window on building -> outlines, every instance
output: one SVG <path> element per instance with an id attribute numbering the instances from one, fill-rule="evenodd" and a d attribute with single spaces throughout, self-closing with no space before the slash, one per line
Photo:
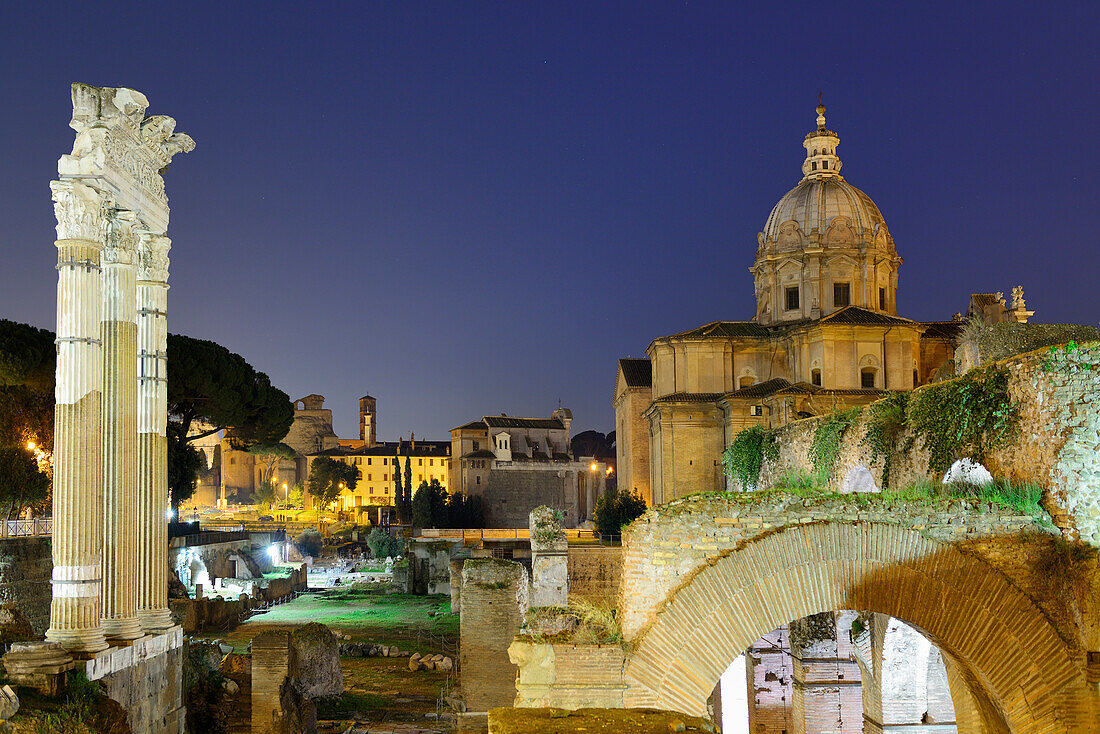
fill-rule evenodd
<path id="1" fill-rule="evenodd" d="M 919 374 L 918 370 L 914 369 L 913 372 L 913 386 L 915 387 L 920 385 Z"/>
<path id="2" fill-rule="evenodd" d="M 481 484 L 481 478 L 479 474 L 477 477 L 476 475 L 476 484 L 479 485 Z"/>
<path id="3" fill-rule="evenodd" d="M 473 450 L 479 450 L 480 446 L 479 441 L 475 440 L 472 441 Z"/>
<path id="4" fill-rule="evenodd" d="M 829 161 L 826 160 L 822 161 L 822 169 L 828 169 L 828 162 Z"/>
<path id="5" fill-rule="evenodd" d="M 750 407 L 750 415 L 753 416 L 759 417 L 763 415 L 763 405 L 754 405 Z"/>
<path id="6" fill-rule="evenodd" d="M 369 456 L 367 459 L 367 464 L 368 466 L 371 465 L 372 460 L 371 459 Z"/>
<path id="7" fill-rule="evenodd" d="M 367 482 L 372 481 L 372 475 L 368 473 L 367 478 Z"/>
<path id="8" fill-rule="evenodd" d="M 797 310 L 800 308 L 799 297 L 799 288 L 796 286 L 786 288 L 786 310 Z"/>
<path id="9" fill-rule="evenodd" d="M 423 459 L 421 458 L 419 459 L 418 460 L 418 466 L 423 466 Z"/>
<path id="10" fill-rule="evenodd" d="M 429 466 L 434 466 L 434 459 L 429 459 Z"/>
<path id="11" fill-rule="evenodd" d="M 876 372 L 875 368 L 869 367 L 865 367 L 861 369 L 861 387 L 864 388 L 872 389 L 876 387 L 875 382 Z"/>
<path id="12" fill-rule="evenodd" d="M 370 495 L 374 495 L 375 493 L 375 489 L 374 487 L 370 487 L 369 489 L 369 493 Z"/>
<path id="13" fill-rule="evenodd" d="M 817 170 L 817 163 L 818 162 L 814 161 L 812 162 L 811 163 L 811 169 L 815 171 Z"/>
<path id="14" fill-rule="evenodd" d="M 822 383 L 821 378 L 821 369 L 813 369 L 811 372 L 811 380 L 813 385 L 817 386 L 821 386 Z"/>
<path id="15" fill-rule="evenodd" d="M 880 310 L 886 310 L 886 288 L 879 288 L 879 304 Z"/>
<path id="16" fill-rule="evenodd" d="M 838 282 L 834 283 L 833 302 L 834 307 L 838 308 L 850 305 L 850 284 L 846 282 Z"/>
<path id="17" fill-rule="evenodd" d="M 423 474 L 418 474 L 418 481 L 423 481 Z"/>
<path id="18" fill-rule="evenodd" d="M 751 386 L 755 383 L 755 378 L 751 376 L 742 376 L 739 381 L 739 388 L 745 388 Z"/>

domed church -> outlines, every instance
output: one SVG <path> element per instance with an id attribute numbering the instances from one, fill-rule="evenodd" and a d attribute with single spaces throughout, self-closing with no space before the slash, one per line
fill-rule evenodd
<path id="1" fill-rule="evenodd" d="M 928 381 L 952 357 L 961 321 L 919 322 L 897 316 L 896 297 L 901 259 L 882 213 L 869 196 L 842 177 L 838 134 L 826 128 L 825 106 L 817 106 L 816 128 L 805 136 L 801 181 L 775 204 L 758 236 L 752 272 L 757 305 L 755 316 L 747 321 L 716 321 L 687 331 L 654 339 L 646 350 L 648 359 L 620 359 L 613 399 L 616 414 L 618 486 L 639 489 L 649 504 L 659 504 L 695 492 L 725 487 L 720 455 L 741 429 L 758 424 L 771 426 L 879 399 L 886 390 L 908 390 Z"/>

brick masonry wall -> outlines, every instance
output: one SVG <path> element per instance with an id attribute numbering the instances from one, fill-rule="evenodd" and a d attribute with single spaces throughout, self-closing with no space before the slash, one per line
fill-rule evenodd
<path id="1" fill-rule="evenodd" d="M 995 476 L 1040 485 L 1047 489 L 1047 504 L 1056 524 L 1072 537 L 1077 536 L 1096 547 L 1100 547 L 1100 367 L 1100 343 L 1093 342 L 1068 352 L 1041 350 L 1000 362 L 1009 370 L 1009 396 L 1020 405 L 1020 435 L 1014 445 L 987 456 L 986 465 Z M 782 433 L 779 459 L 764 461 L 757 489 L 771 489 L 785 473 L 811 470 L 810 447 L 820 418 L 813 418 L 791 423 Z M 836 490 L 848 471 L 859 464 L 870 468 L 878 486 L 883 487 L 883 462 L 870 462 L 870 451 L 861 444 L 867 427 L 862 422 L 846 431 L 830 485 Z M 932 477 L 927 470 L 928 455 L 918 439 L 910 452 L 894 456 L 889 486 L 900 487 Z M 898 442 L 899 447 L 908 444 L 909 435 L 903 434 Z"/>
<path id="2" fill-rule="evenodd" d="M 568 564 L 569 586 L 570 596 L 582 598 L 596 602 L 606 602 L 614 606 L 622 574 L 622 547 L 576 546 L 569 547 Z"/>
<path id="3" fill-rule="evenodd" d="M 523 623 L 528 606 L 528 574 L 523 566 L 513 562 L 495 559 L 468 559 L 463 563 L 460 608 L 460 683 L 467 711 L 486 711 L 492 708 L 512 705 L 516 694 L 515 684 L 517 668 L 508 658 L 508 648 Z"/>
<path id="4" fill-rule="evenodd" d="M 51 598 L 52 556 L 51 542 L 49 538 L 13 538 L 0 541 L 0 604 L 13 604 L 38 634 L 44 634 L 49 624 Z"/>
<path id="5" fill-rule="evenodd" d="M 844 497 L 805 499 L 787 495 L 753 496 L 717 494 L 687 498 L 651 510 L 626 530 L 619 607 L 625 635 L 635 648 L 627 663 L 625 705 L 669 707 L 689 713 L 705 711 L 705 701 L 728 660 L 712 651 L 736 654 L 767 631 L 821 609 L 864 609 L 891 614 L 921 627 L 938 646 L 955 651 L 969 681 L 983 681 L 974 693 L 986 715 L 1003 716 L 1004 721 L 986 720 L 988 725 L 1052 731 L 1100 731 L 1097 696 L 1084 686 L 1084 650 L 1096 628 L 1095 598 L 1086 578 L 1078 598 L 1055 592 L 1039 561 L 1053 542 L 1030 519 L 968 501 L 875 507 Z"/>

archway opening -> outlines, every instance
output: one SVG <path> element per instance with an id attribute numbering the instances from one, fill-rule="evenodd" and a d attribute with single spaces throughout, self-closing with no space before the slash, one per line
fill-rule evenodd
<path id="1" fill-rule="evenodd" d="M 887 615 L 844 610 L 803 617 L 762 636 L 733 660 L 716 685 L 708 703 L 713 718 L 722 734 L 865 734 L 958 734 L 950 678 L 964 706 L 970 697 L 959 677 L 948 672 L 948 665 L 940 650 L 920 630 Z"/>

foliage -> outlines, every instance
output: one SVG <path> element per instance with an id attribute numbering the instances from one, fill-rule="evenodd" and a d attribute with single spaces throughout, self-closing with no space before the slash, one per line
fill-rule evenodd
<path id="1" fill-rule="evenodd" d="M 778 457 L 778 445 L 775 439 L 775 432 L 762 426 L 752 426 L 739 432 L 722 454 L 723 465 L 726 476 L 737 481 L 743 490 L 748 491 L 754 489 L 759 477 L 760 468 L 764 458 L 774 459 Z"/>
<path id="2" fill-rule="evenodd" d="M 448 526 L 448 498 L 446 489 L 442 487 L 437 479 L 432 479 L 430 483 L 423 480 L 412 498 L 412 523 L 414 527 L 425 528 L 442 528 Z M 406 477 L 410 476 L 407 471 Z"/>
<path id="3" fill-rule="evenodd" d="M 49 493 L 50 483 L 49 477 L 40 469 L 37 460 L 32 452 L 22 447 L 0 447 L 0 505 L 6 505 L 5 518 L 17 517 L 25 507 L 45 501 Z"/>
<path id="4" fill-rule="evenodd" d="M 962 454 L 981 462 L 989 451 L 1008 445 L 1015 437 L 1019 415 L 1017 406 L 1008 396 L 1008 372 L 1004 367 L 992 366 L 973 370 L 955 380 L 931 385 L 914 391 L 909 401 L 907 424 L 915 438 L 920 436 L 929 452 L 929 471 L 940 475 Z"/>
<path id="5" fill-rule="evenodd" d="M 594 510 L 594 518 L 597 531 L 602 535 L 617 535 L 621 533 L 621 529 L 642 515 L 646 511 L 647 507 L 644 499 L 638 491 L 630 491 L 624 487 L 606 491 L 597 498 Z"/>
<path id="6" fill-rule="evenodd" d="M 294 450 L 286 444 L 281 442 L 274 443 L 258 443 L 247 448 L 248 453 L 256 457 L 264 467 L 261 476 L 261 483 L 273 483 L 273 476 L 280 460 L 293 460 L 296 455 Z"/>
<path id="7" fill-rule="evenodd" d="M 597 644 L 618 643 L 623 641 L 621 626 L 618 621 L 615 608 L 606 602 L 594 602 L 579 596 L 568 601 L 568 610 L 577 617 L 579 622 L 573 640 L 580 644 Z"/>
<path id="8" fill-rule="evenodd" d="M 304 494 L 305 492 L 303 484 L 299 481 L 294 484 L 290 489 L 286 499 L 288 507 L 300 509 L 304 507 Z"/>
<path id="9" fill-rule="evenodd" d="M 22 385 L 46 389 L 53 392 L 56 355 L 55 336 L 51 331 L 0 318 L 0 386 Z"/>
<path id="10" fill-rule="evenodd" d="M 167 427 L 168 484 L 173 504 L 178 513 L 178 506 L 192 497 L 194 492 L 199 471 L 206 467 L 205 458 L 200 450 L 190 445 L 182 434 L 183 425 L 169 420 Z"/>
<path id="11" fill-rule="evenodd" d="M 395 457 L 393 467 L 394 497 L 395 511 L 398 517 L 398 521 L 403 524 L 408 524 L 412 522 L 412 491 L 411 484 L 407 483 L 402 483 L 399 457 Z"/>
<path id="12" fill-rule="evenodd" d="M 413 497 L 411 474 L 411 457 L 407 456 L 404 469 L 403 485 L 405 490 L 407 500 L 410 502 L 410 510 Z M 395 473 L 397 470 L 395 466 Z M 396 458 L 395 461 L 399 461 Z"/>
<path id="13" fill-rule="evenodd" d="M 473 495 L 467 496 L 460 492 L 449 495 L 447 506 L 447 522 L 446 527 L 459 529 L 468 528 L 482 528 L 484 524 L 484 510 L 481 496 Z"/>
<path id="14" fill-rule="evenodd" d="M 366 541 L 371 553 L 374 558 L 382 558 L 393 557 L 401 554 L 402 550 L 402 543 L 394 537 L 381 531 L 377 528 L 373 528 L 367 536 Z"/>
<path id="15" fill-rule="evenodd" d="M 1049 350 L 1049 356 L 1043 360 L 1042 365 L 1044 372 L 1050 372 L 1057 368 L 1059 363 L 1065 364 L 1064 359 L 1058 359 L 1077 352 L 1083 347 L 1077 341 L 1071 340 L 1061 346 L 1051 346 Z M 1079 366 L 1086 369 L 1100 369 L 1100 363 L 1080 363 Z"/>
<path id="16" fill-rule="evenodd" d="M 295 538 L 294 542 L 302 554 L 316 558 L 320 556 L 323 548 L 323 538 L 319 532 L 314 530 L 306 530 L 301 533 Z"/>
<path id="17" fill-rule="evenodd" d="M 54 396 L 52 387 L 38 387 L 27 385 L 0 386 L 0 446 L 17 446 L 24 447 L 31 442 L 44 451 L 52 451 L 54 422 Z"/>
<path id="18" fill-rule="evenodd" d="M 308 491 L 314 497 L 319 508 L 324 509 L 333 503 L 345 489 L 354 490 L 361 476 L 359 467 L 339 461 L 327 456 L 322 456 L 312 460 L 308 481 Z"/>
<path id="19" fill-rule="evenodd" d="M 257 487 L 255 491 L 254 498 L 262 513 L 271 508 L 277 500 L 277 495 L 276 486 L 270 482 L 264 482 Z"/>
<path id="20" fill-rule="evenodd" d="M 532 540 L 545 544 L 565 539 L 565 534 L 561 527 L 564 520 L 564 514 L 559 510 L 544 505 L 534 509 L 530 514 L 534 517 L 535 525 L 532 531 Z"/>
<path id="21" fill-rule="evenodd" d="M 267 375 L 257 371 L 240 356 L 213 342 L 169 333 L 167 340 L 168 362 L 169 474 L 177 477 L 172 496 L 177 503 L 190 496 L 187 487 L 193 488 L 197 470 L 180 445 L 225 430 L 233 448 L 246 449 L 257 444 L 276 445 L 287 433 L 293 420 L 294 411 L 288 395 L 272 386 Z M 204 430 L 191 434 L 194 423 L 203 423 Z"/>
<path id="22" fill-rule="evenodd" d="M 897 447 L 899 438 L 906 425 L 907 408 L 909 400 L 909 392 L 898 391 L 889 393 L 885 398 L 870 405 L 865 412 L 867 424 L 863 445 L 871 451 L 870 461 L 874 464 L 879 458 L 883 458 L 883 487 L 889 486 L 889 479 L 893 454 Z"/>
<path id="23" fill-rule="evenodd" d="M 1044 488 L 1030 484 L 1017 485 L 1005 480 L 998 479 L 986 485 L 974 485 L 961 483 L 941 485 L 949 497 L 975 499 L 991 503 L 1012 510 L 1018 514 L 1044 519 L 1048 516 L 1041 504 Z"/>
<path id="24" fill-rule="evenodd" d="M 859 421 L 860 408 L 853 408 L 831 413 L 819 420 L 811 446 L 810 454 L 818 484 L 827 484 L 832 477 L 834 471 L 836 459 L 839 454 L 844 436 L 848 429 Z"/>
<path id="25" fill-rule="evenodd" d="M 779 491 L 787 491 L 802 497 L 820 494 L 827 491 L 818 480 L 817 475 L 803 470 L 789 470 L 780 475 L 775 482 L 775 489 Z"/>

